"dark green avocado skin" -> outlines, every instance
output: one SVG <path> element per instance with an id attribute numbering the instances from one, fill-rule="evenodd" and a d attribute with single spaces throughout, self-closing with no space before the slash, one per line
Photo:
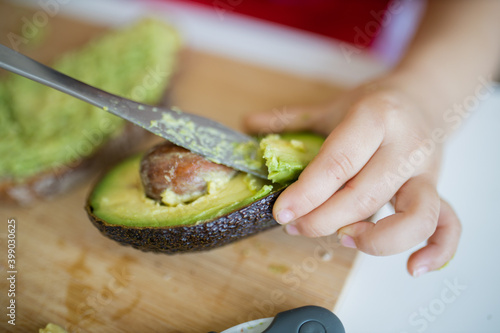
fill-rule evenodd
<path id="1" fill-rule="evenodd" d="M 95 216 L 89 202 L 86 207 L 87 214 L 95 226 L 106 236 L 124 245 L 128 245 L 143 251 L 173 254 L 187 252 L 210 250 L 253 235 L 279 225 L 272 216 L 272 206 L 283 189 L 281 189 L 247 206 L 223 216 L 197 225 L 162 227 L 131 227 L 109 224 Z"/>

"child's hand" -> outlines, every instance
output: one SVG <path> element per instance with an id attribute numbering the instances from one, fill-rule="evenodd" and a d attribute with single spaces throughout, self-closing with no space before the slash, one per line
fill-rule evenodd
<path id="1" fill-rule="evenodd" d="M 279 130 L 312 130 L 329 134 L 319 154 L 302 173 L 297 181 L 286 189 L 279 197 L 274 206 L 274 216 L 279 223 L 285 224 L 288 234 L 315 237 L 328 235 L 338 232 L 343 245 L 353 247 L 371 255 L 390 255 L 404 251 L 426 240 L 428 245 L 413 254 L 408 261 L 408 271 L 415 276 L 440 268 L 451 259 L 456 250 L 461 231 L 460 222 L 450 206 L 440 198 L 436 189 L 441 153 L 441 143 L 446 135 L 425 105 L 410 96 L 420 96 L 414 93 L 409 94 L 388 80 L 383 80 L 362 87 L 341 97 L 334 103 L 323 108 L 288 110 L 287 116 L 281 118 L 288 123 L 276 126 L 276 114 L 264 113 L 251 115 L 245 122 L 249 130 L 257 132 L 274 124 Z M 393 203 L 396 213 L 375 223 L 365 221 L 388 201 Z"/>

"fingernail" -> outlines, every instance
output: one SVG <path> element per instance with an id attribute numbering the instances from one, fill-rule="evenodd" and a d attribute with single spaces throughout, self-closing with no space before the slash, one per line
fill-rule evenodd
<path id="1" fill-rule="evenodd" d="M 285 230 L 287 234 L 294 236 L 300 235 L 300 234 L 296 226 L 292 224 L 288 224 L 285 226 Z"/>
<path id="2" fill-rule="evenodd" d="M 343 234 L 340 239 L 340 243 L 345 247 L 352 248 L 356 248 L 356 245 L 353 238 L 351 236 L 347 235 Z"/>
<path id="3" fill-rule="evenodd" d="M 292 221 L 295 216 L 293 212 L 287 209 L 281 209 L 277 214 L 277 222 L 281 224 L 285 224 L 290 222 L 291 221 Z"/>
<path id="4" fill-rule="evenodd" d="M 417 278 L 417 277 L 421 276 L 429 271 L 428 267 L 424 266 L 423 266 L 416 268 L 413 272 L 413 277 Z"/>

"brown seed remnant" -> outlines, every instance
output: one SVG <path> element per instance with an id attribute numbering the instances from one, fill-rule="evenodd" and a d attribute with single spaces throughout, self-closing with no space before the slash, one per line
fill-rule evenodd
<path id="1" fill-rule="evenodd" d="M 150 151 L 146 153 L 141 162 L 140 171 L 141 179 L 147 196 L 155 200 L 160 201 L 168 205 L 174 206 L 178 204 L 190 202 L 209 192 L 210 188 L 210 184 L 218 184 L 229 180 L 236 172 L 235 170 L 226 166 L 211 162 L 200 156 L 170 142 L 166 142 L 153 147 Z"/>

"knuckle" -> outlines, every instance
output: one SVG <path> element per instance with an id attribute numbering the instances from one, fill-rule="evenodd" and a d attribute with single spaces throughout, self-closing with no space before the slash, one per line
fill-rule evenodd
<path id="1" fill-rule="evenodd" d="M 408 131 L 407 134 L 406 138 L 408 146 L 411 151 L 418 151 L 423 150 L 427 146 L 429 145 L 429 141 L 430 139 L 424 135 L 424 134 L 417 130 L 413 130 L 415 131 Z"/>
<path id="2" fill-rule="evenodd" d="M 432 236 L 436 229 L 435 226 L 427 221 L 424 220 L 420 227 L 420 231 L 419 233 L 421 237 L 420 238 L 421 240 L 425 240 Z"/>
<path id="3" fill-rule="evenodd" d="M 305 191 L 301 193 L 299 199 L 297 203 L 298 206 L 302 207 L 301 212 L 305 213 L 310 211 L 314 209 L 319 205 L 317 203 L 318 199 L 314 194 L 313 192 Z"/>
<path id="4" fill-rule="evenodd" d="M 396 100 L 393 96 L 381 95 L 383 96 L 379 96 L 379 100 L 378 102 L 380 106 L 378 112 L 383 120 L 383 121 L 387 123 L 392 122 L 399 122 L 401 119 L 401 111 L 400 111 L 403 107 L 400 102 Z"/>
<path id="5" fill-rule="evenodd" d="M 357 213 L 357 219 L 359 220 L 364 219 L 370 216 L 375 213 L 375 212 L 379 207 L 379 202 L 378 197 L 369 191 L 360 191 L 356 190 L 350 182 L 345 185 L 345 189 L 351 192 L 353 196 L 353 198 Z"/>
<path id="6" fill-rule="evenodd" d="M 439 214 L 439 209 L 429 207 L 428 210 L 425 215 L 422 216 L 421 221 L 419 228 L 419 234 L 421 239 L 427 239 L 432 236 L 435 232 L 436 231 Z"/>
<path id="7" fill-rule="evenodd" d="M 360 112 L 364 112 L 368 115 L 372 116 L 376 115 L 376 119 L 378 119 L 387 124 L 391 124 L 400 120 L 401 110 L 405 107 L 401 100 L 401 97 L 384 91 L 380 91 L 362 100 L 357 106 L 357 107 Z"/>
<path id="8" fill-rule="evenodd" d="M 333 154 L 328 154 L 325 159 L 326 166 L 325 169 L 326 174 L 329 179 L 344 180 L 348 180 L 354 171 L 354 166 L 350 158 L 344 153 L 339 151 Z"/>
<path id="9" fill-rule="evenodd" d="M 301 221 L 300 223 L 296 225 L 298 229 L 301 234 L 308 237 L 315 238 L 329 235 L 334 234 L 335 230 L 331 231 L 329 227 L 328 229 L 328 223 L 316 223 L 313 221 Z"/>
<path id="10" fill-rule="evenodd" d="M 295 213 L 296 218 L 301 218 L 313 211 L 326 201 L 329 197 L 329 194 L 325 192 L 325 189 L 314 186 L 310 186 L 308 182 L 299 179 L 298 181 L 288 186 L 282 194 L 278 198 L 275 207 L 287 207 Z"/>
<path id="11" fill-rule="evenodd" d="M 380 252 L 380 251 L 375 240 L 372 238 L 360 237 L 360 238 L 357 243 L 359 249 L 363 251 L 364 253 L 375 256 L 380 256 L 384 254 Z"/>

